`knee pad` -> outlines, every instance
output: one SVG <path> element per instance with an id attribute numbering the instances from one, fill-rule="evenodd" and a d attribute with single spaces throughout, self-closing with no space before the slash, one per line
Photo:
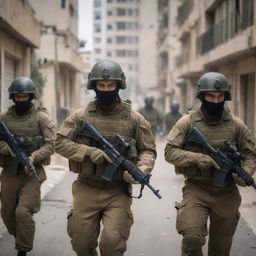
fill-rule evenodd
<path id="1" fill-rule="evenodd" d="M 200 235 L 196 234 L 185 234 L 182 241 L 183 247 L 186 252 L 196 251 L 200 249 L 205 242 L 205 238 L 202 238 Z"/>

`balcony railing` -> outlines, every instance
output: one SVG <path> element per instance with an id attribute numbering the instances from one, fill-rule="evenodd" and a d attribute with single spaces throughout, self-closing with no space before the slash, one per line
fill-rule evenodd
<path id="1" fill-rule="evenodd" d="M 194 2 L 194 0 L 184 0 L 184 1 L 180 7 L 178 9 L 177 23 L 180 25 L 182 25 L 189 16 L 189 15 L 191 12 L 193 8 Z"/>
<path id="2" fill-rule="evenodd" d="M 253 7 L 250 5 L 244 4 L 242 10 L 242 14 L 235 13 L 231 13 L 227 18 L 222 20 L 218 23 L 213 26 L 207 31 L 197 38 L 197 54 L 201 55 L 213 49 L 219 45 L 226 42 L 237 34 L 246 29 L 254 24 L 253 15 L 253 8 L 248 9 L 247 7 Z"/>

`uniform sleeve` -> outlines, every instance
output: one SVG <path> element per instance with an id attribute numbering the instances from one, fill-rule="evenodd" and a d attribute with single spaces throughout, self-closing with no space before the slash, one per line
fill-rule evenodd
<path id="1" fill-rule="evenodd" d="M 54 122 L 47 113 L 43 112 L 44 111 L 39 111 L 38 114 L 38 120 L 44 143 L 38 150 L 34 151 L 31 155 L 35 163 L 43 160 L 49 157 L 55 152 L 55 126 Z"/>
<path id="2" fill-rule="evenodd" d="M 150 127 L 150 123 L 143 118 L 140 114 L 137 122 L 139 123 L 136 126 L 138 127 L 137 132 L 137 140 L 136 145 L 138 152 L 138 159 L 137 166 L 143 170 L 144 172 L 149 173 L 152 171 L 156 157 L 157 153 L 156 152 L 156 147 L 153 134 Z"/>
<path id="3" fill-rule="evenodd" d="M 88 155 L 89 149 L 90 147 L 86 145 L 80 144 L 79 144 L 74 141 L 77 134 L 80 130 L 80 127 L 79 122 L 81 118 L 80 117 L 79 112 L 75 112 L 73 115 L 66 119 L 60 128 L 57 133 L 56 144 L 56 152 L 68 159 L 79 162 L 83 162 L 85 156 Z"/>
<path id="4" fill-rule="evenodd" d="M 178 167 L 189 167 L 196 163 L 200 154 L 189 151 L 183 149 L 185 138 L 191 126 L 191 121 L 189 115 L 187 115 L 182 118 L 178 120 L 169 133 L 167 137 L 167 146 L 166 144 L 164 155 L 165 153 L 165 160 L 170 163 Z"/>
<path id="5" fill-rule="evenodd" d="M 238 142 L 237 146 L 244 159 L 243 160 L 241 164 L 241 167 L 251 175 L 255 174 L 256 168 L 256 151 L 255 140 L 249 130 L 241 120 L 237 119 L 238 133 L 237 144 Z"/>

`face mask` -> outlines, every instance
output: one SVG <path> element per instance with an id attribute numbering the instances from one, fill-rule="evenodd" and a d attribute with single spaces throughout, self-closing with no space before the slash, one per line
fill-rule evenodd
<path id="1" fill-rule="evenodd" d="M 32 104 L 30 100 L 26 101 L 15 101 L 15 111 L 17 114 L 18 115 L 23 115 L 27 113 L 28 111 L 32 106 Z"/>
<path id="2" fill-rule="evenodd" d="M 109 106 L 117 100 L 117 96 L 118 96 L 119 89 L 111 91 L 102 91 L 95 89 L 96 97 L 98 102 L 104 106 Z"/>
<path id="3" fill-rule="evenodd" d="M 217 103 L 213 103 L 205 100 L 203 98 L 202 102 L 202 106 L 209 115 L 214 116 L 220 116 L 223 110 L 224 105 L 225 101 Z"/>

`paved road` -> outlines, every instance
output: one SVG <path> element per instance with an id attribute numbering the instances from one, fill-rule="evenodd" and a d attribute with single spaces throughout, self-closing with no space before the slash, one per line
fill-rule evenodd
<path id="1" fill-rule="evenodd" d="M 158 157 L 152 179 L 151 183 L 155 188 L 159 188 L 163 197 L 160 201 L 147 187 L 144 190 L 143 198 L 138 200 L 134 198 L 133 209 L 135 222 L 132 228 L 127 251 L 125 256 L 176 256 L 180 255 L 180 245 L 181 237 L 176 233 L 175 226 L 175 214 L 174 202 L 181 200 L 181 189 L 183 182 L 183 178 L 175 175 L 172 167 L 163 161 L 163 151 L 164 143 L 158 145 Z M 62 181 L 52 189 L 42 201 L 42 210 L 35 217 L 37 225 L 34 250 L 27 255 L 32 256 L 71 256 L 75 255 L 71 247 L 69 238 L 66 232 L 66 215 L 72 205 L 71 186 L 72 182 L 75 178 L 74 174 L 68 173 Z M 234 240 L 231 256 L 256 256 L 256 236 L 243 218 L 241 218 Z M 11 256 L 16 255 L 13 246 L 13 239 L 6 232 L 1 240 L 0 238 L 0 256 Z M 137 192 L 137 189 L 133 192 Z"/>

